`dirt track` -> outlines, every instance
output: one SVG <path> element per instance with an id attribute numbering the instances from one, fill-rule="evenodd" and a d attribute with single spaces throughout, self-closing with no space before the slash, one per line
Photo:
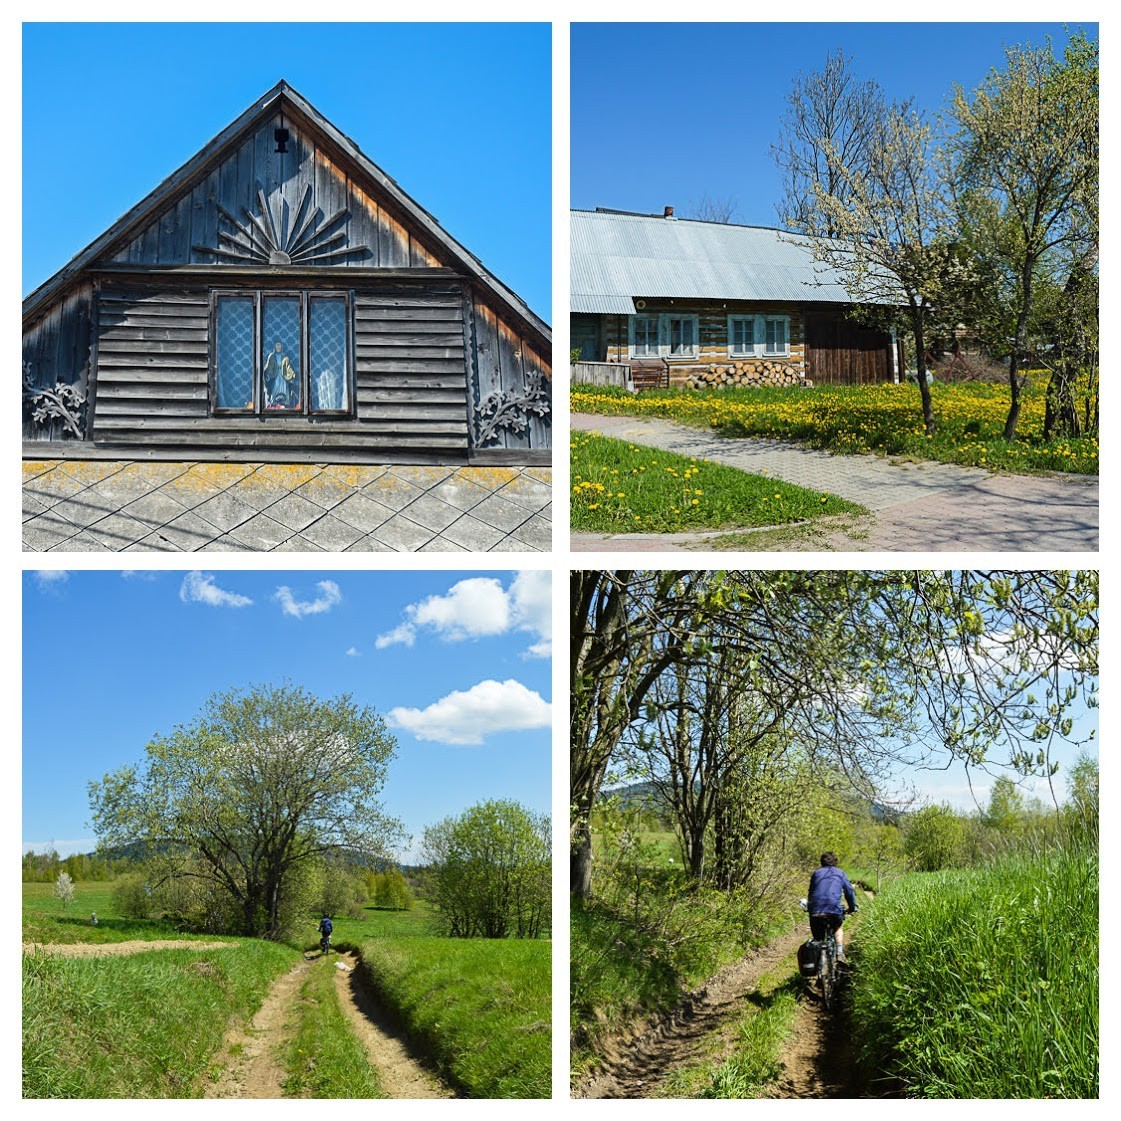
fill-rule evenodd
<path id="1" fill-rule="evenodd" d="M 206 951 L 237 947 L 237 943 L 225 941 L 213 941 L 161 940 L 145 941 L 134 940 L 111 943 L 23 943 L 23 953 L 37 952 L 66 957 L 93 957 L 130 955 L 149 951 L 173 949 L 197 951 Z"/>
<path id="2" fill-rule="evenodd" d="M 673 1012 L 648 1024 L 638 1035 L 625 1040 L 615 1040 L 605 1049 L 605 1066 L 582 1085 L 573 1089 L 573 1096 L 583 1098 L 637 1098 L 653 1096 L 658 1086 L 671 1071 L 697 1058 L 703 1050 L 706 1042 L 728 1017 L 735 1015 L 742 998 L 754 990 L 759 980 L 790 954 L 805 937 L 804 931 L 798 929 L 738 960 L 716 974 L 700 989 L 688 994 Z"/>
<path id="3" fill-rule="evenodd" d="M 341 962 L 351 968 L 347 970 L 336 969 L 336 991 L 340 1005 L 349 1020 L 352 1029 L 366 1050 L 369 1061 L 380 1073 L 382 1087 L 388 1097 L 397 1099 L 448 1098 L 457 1096 L 419 1061 L 411 1052 L 390 1019 L 361 983 L 356 954 L 339 954 Z"/>
<path id="4" fill-rule="evenodd" d="M 205 1098 L 269 1099 L 282 1097 L 282 1083 L 285 1075 L 278 1056 L 279 1046 L 294 1026 L 294 1015 L 300 986 L 309 967 L 308 961 L 301 961 L 274 983 L 247 1029 L 237 1028 L 227 1036 L 223 1053 L 224 1066 L 218 1079 L 206 1087 Z"/>

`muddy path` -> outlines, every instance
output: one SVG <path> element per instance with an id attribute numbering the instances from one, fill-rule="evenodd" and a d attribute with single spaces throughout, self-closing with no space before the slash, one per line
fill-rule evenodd
<path id="1" fill-rule="evenodd" d="M 670 1071 L 704 1057 L 714 1034 L 720 1032 L 728 1020 L 738 1014 L 742 999 L 754 991 L 760 979 L 793 953 L 807 935 L 800 927 L 728 965 L 716 974 L 701 988 L 687 995 L 672 1012 L 645 1025 L 638 1034 L 628 1038 L 610 1040 L 604 1048 L 604 1066 L 572 1091 L 572 1096 L 580 1098 L 639 1098 L 653 1096 Z"/>
<path id="2" fill-rule="evenodd" d="M 781 1058 L 783 1073 L 763 1096 L 780 1099 L 851 1098 L 863 1096 L 859 1093 L 847 1020 L 842 1010 L 826 1011 L 814 994 L 808 994 L 798 1005 L 791 1033 L 786 1041 Z"/>
<path id="3" fill-rule="evenodd" d="M 226 941 L 194 941 L 165 939 L 149 941 L 134 940 L 111 943 L 22 943 L 24 953 L 48 953 L 55 956 L 74 957 L 84 957 L 121 956 L 159 950 L 175 950 L 206 951 L 237 947 L 238 943 Z"/>
<path id="4" fill-rule="evenodd" d="M 280 1044 L 288 1038 L 294 1028 L 298 1007 L 299 989 L 311 964 L 304 959 L 274 982 L 257 1012 L 248 1026 L 236 1028 L 227 1036 L 220 1060 L 222 1067 L 219 1077 L 205 1088 L 204 1097 L 211 1098 L 260 1099 L 281 1098 L 285 1072 L 280 1059 Z"/>
<path id="5" fill-rule="evenodd" d="M 334 965 L 337 998 L 354 1033 L 366 1049 L 369 1062 L 379 1072 L 382 1088 L 389 1098 L 404 1099 L 449 1098 L 457 1096 L 410 1048 L 393 1021 L 362 982 L 357 956 L 352 953 L 339 954 L 340 963 L 349 968 L 341 969 Z"/>

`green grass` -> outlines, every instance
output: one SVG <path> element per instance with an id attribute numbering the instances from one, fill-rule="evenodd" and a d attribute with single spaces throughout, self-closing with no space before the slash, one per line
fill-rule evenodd
<path id="1" fill-rule="evenodd" d="M 1099 451 L 1097 438 L 1042 440 L 1046 378 L 1039 378 L 1025 389 L 1015 442 L 1004 441 L 1002 434 L 1010 396 L 1008 385 L 975 383 L 932 385 L 932 398 L 939 431 L 931 438 L 924 434 L 918 388 L 911 384 L 843 387 L 730 389 L 721 391 L 649 390 L 636 395 L 614 387 L 575 385 L 571 393 L 572 410 L 589 413 L 657 417 L 703 427 L 727 436 L 755 436 L 798 440 L 839 453 L 872 453 L 949 462 L 1017 472 L 1050 471 L 1097 474 Z"/>
<path id="2" fill-rule="evenodd" d="M 723 465 L 631 444 L 592 433 L 571 434 L 572 486 L 571 517 L 573 530 L 589 532 L 678 532 L 719 528 L 783 525 L 825 515 L 860 512 L 862 508 L 833 495 L 825 495 L 790 484 L 754 475 Z"/>
<path id="3" fill-rule="evenodd" d="M 408 1031 L 434 1057 L 446 1079 L 458 1085 L 471 1098 L 545 1098 L 551 1095 L 551 941 L 452 939 L 409 933 L 403 936 L 368 937 L 359 947 L 370 982 Z"/>
<path id="4" fill-rule="evenodd" d="M 171 939 L 213 941 L 218 937 L 211 934 L 195 935 L 180 933 L 173 922 L 156 919 L 135 919 L 122 917 L 113 904 L 113 883 L 95 882 L 75 882 L 75 896 L 69 908 L 64 909 L 54 893 L 54 884 L 24 883 L 22 938 L 25 942 L 48 943 L 81 943 L 102 944 L 134 940 Z M 98 926 L 92 926 L 90 922 L 91 911 L 98 915 Z"/>
<path id="5" fill-rule="evenodd" d="M 313 966 L 301 988 L 297 1030 L 286 1048 L 285 1063 L 288 1074 L 284 1084 L 284 1092 L 287 1097 L 324 1098 L 384 1098 L 377 1071 L 370 1066 L 363 1046 L 354 1034 L 338 1001 L 333 959 L 324 959 Z"/>
<path id="6" fill-rule="evenodd" d="M 744 998 L 743 1009 L 734 1030 L 734 1040 L 730 1053 L 722 1057 L 675 1070 L 665 1082 L 658 1096 L 678 1098 L 743 1099 L 755 1096 L 782 1073 L 781 1053 L 792 1028 L 799 995 L 806 986 L 800 976 L 792 974 L 789 961 L 783 969 L 774 971 L 761 979 L 756 989 Z"/>
<path id="7" fill-rule="evenodd" d="M 40 954 L 23 955 L 23 1096 L 33 1098 L 177 1098 L 201 1096 L 203 1079 L 224 1038 L 232 1016 L 247 1018 L 256 1010 L 273 979 L 297 958 L 292 948 L 245 938 L 229 949 L 215 951 L 165 950 L 120 957 L 66 958 Z"/>
<path id="8" fill-rule="evenodd" d="M 933 1098 L 1094 1098 L 1098 1096 L 1098 862 L 1096 853 L 1059 851 L 1032 857 L 1016 856 L 976 870 L 909 875 L 887 885 L 862 925 L 857 971 L 852 993 L 852 1030 L 865 1066 L 898 1084 L 907 1096 Z"/>

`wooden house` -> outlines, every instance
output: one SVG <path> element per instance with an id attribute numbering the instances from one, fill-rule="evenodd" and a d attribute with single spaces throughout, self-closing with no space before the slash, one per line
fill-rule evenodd
<path id="1" fill-rule="evenodd" d="M 901 364 L 891 333 L 860 326 L 848 315 L 854 306 L 840 276 L 816 260 L 808 239 L 774 229 L 676 218 L 669 206 L 661 216 L 609 210 L 571 212 L 571 345 L 583 361 L 662 366 L 670 383 L 695 387 L 730 385 L 795 384 L 857 384 L 898 380 Z"/>
<path id="2" fill-rule="evenodd" d="M 549 463 L 550 456 L 550 328 L 298 92 L 282 81 L 23 302 L 23 373 L 25 457 L 447 464 Z"/>

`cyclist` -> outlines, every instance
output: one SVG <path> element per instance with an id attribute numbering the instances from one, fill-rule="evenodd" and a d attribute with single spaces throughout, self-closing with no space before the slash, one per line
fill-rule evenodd
<path id="1" fill-rule="evenodd" d="M 320 946 L 322 952 L 327 953 L 330 948 L 330 939 L 333 928 L 332 920 L 325 914 L 320 921 L 318 928 L 321 938 Z"/>
<path id="2" fill-rule="evenodd" d="M 831 928 L 834 932 L 838 961 L 845 961 L 842 927 L 845 911 L 842 901 L 842 894 L 847 904 L 847 910 L 850 915 L 857 911 L 854 890 L 845 872 L 839 867 L 836 853 L 826 852 L 821 855 L 821 866 L 812 873 L 808 894 L 808 910 L 810 918 L 811 935 L 815 939 L 823 939 Z"/>

